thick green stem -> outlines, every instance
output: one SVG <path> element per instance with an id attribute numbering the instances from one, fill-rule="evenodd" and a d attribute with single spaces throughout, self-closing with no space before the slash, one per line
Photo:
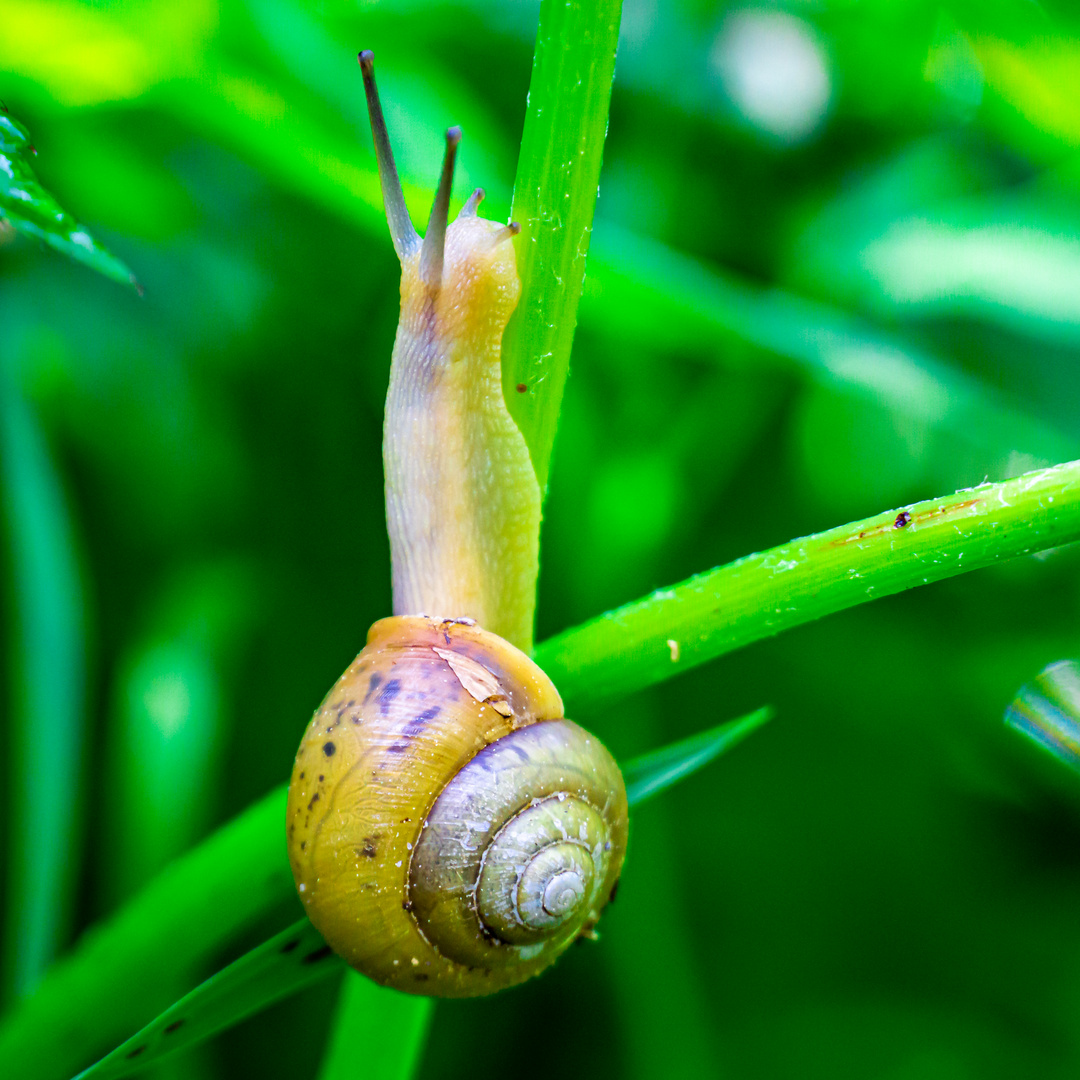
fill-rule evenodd
<path id="1" fill-rule="evenodd" d="M 1080 465 L 1077 461 L 890 511 L 739 559 L 604 615 L 541 644 L 536 659 L 555 680 L 566 700 L 576 705 L 610 699 L 670 678 L 675 674 L 782 631 L 865 602 L 982 567 L 998 561 L 1080 539 Z"/>
<path id="2" fill-rule="evenodd" d="M 522 297 L 504 336 L 502 360 L 503 386 L 509 408 L 529 447 L 541 491 L 545 490 L 582 289 L 602 159 L 621 14 L 621 0 L 542 0 L 538 35 L 511 215 L 523 228 L 516 242 Z"/>

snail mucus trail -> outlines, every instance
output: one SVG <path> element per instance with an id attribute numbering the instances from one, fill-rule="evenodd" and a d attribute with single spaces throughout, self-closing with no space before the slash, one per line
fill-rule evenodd
<path id="1" fill-rule="evenodd" d="M 287 808 L 288 850 L 297 888 L 312 923 L 347 962 L 379 982 L 408 992 L 456 997 L 486 994 L 522 981 L 549 965 L 576 937 L 589 936 L 619 877 L 627 840 L 627 803 L 622 777 L 608 750 L 565 716 L 553 682 L 514 642 L 530 642 L 533 611 L 505 598 L 534 594 L 541 496 L 526 443 L 504 404 L 500 367 L 501 337 L 520 294 L 512 239 L 518 228 L 477 217 L 482 190 L 475 191 L 452 224 L 448 214 L 459 129 L 448 130 L 443 170 L 425 236 L 420 240 L 406 208 L 374 81 L 372 53 L 360 55 L 387 218 L 401 269 L 401 315 L 393 352 L 384 431 L 386 501 L 392 560 L 394 616 L 373 624 L 364 649 L 328 693 L 305 732 L 295 762 Z"/>

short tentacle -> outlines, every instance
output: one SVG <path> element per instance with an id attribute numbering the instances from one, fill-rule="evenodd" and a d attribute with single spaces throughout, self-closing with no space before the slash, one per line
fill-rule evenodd
<path id="1" fill-rule="evenodd" d="M 477 187 L 473 192 L 458 214 L 459 218 L 469 218 L 477 216 L 478 207 L 485 197 L 485 189 Z"/>
<path id="2" fill-rule="evenodd" d="M 517 222 L 510 222 L 510 223 L 493 233 L 491 239 L 493 247 L 513 238 L 521 232 L 521 224 Z"/>

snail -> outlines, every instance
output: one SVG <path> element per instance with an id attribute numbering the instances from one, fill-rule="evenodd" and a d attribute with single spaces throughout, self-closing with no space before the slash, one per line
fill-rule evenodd
<path id="1" fill-rule="evenodd" d="M 448 130 L 443 170 L 426 233 L 421 242 L 406 210 L 375 85 L 372 54 L 360 55 L 387 218 L 401 269 L 401 317 L 394 345 L 384 431 L 384 462 L 395 614 L 372 625 L 364 648 L 327 695 L 307 727 L 295 761 L 287 805 L 287 841 L 293 875 L 308 916 L 332 948 L 357 969 L 380 983 L 411 993 L 458 997 L 487 994 L 521 982 L 545 968 L 577 938 L 594 936 L 593 926 L 616 888 L 627 844 L 627 797 L 617 764 L 600 742 L 563 715 L 562 700 L 550 679 L 516 644 L 531 641 L 532 608 L 505 598 L 534 594 L 541 495 L 526 443 L 506 408 L 500 376 L 501 339 L 520 292 L 511 240 L 519 229 L 477 217 L 482 190 L 475 191 L 452 224 L 448 212 L 459 129 Z"/>

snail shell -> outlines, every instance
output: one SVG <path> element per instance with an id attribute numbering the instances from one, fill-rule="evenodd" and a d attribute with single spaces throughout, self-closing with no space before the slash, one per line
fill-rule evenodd
<path id="1" fill-rule="evenodd" d="M 590 933 L 619 876 L 627 839 L 627 800 L 621 775 L 611 754 L 582 728 L 563 718 L 560 695 L 542 670 L 517 648 L 468 621 L 399 616 L 380 620 L 370 629 L 367 645 L 331 690 L 311 721 L 297 754 L 288 801 L 288 846 L 293 873 L 308 916 L 330 945 L 354 967 L 381 983 L 409 992 L 452 997 L 480 995 L 519 983 L 549 965 L 576 937 Z"/>

